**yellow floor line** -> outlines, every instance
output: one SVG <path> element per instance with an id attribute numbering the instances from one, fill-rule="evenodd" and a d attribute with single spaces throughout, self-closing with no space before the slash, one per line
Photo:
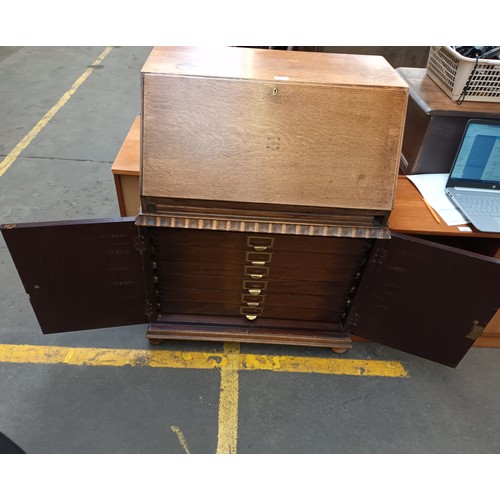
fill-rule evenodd
<path id="1" fill-rule="evenodd" d="M 307 357 L 287 356 L 266 356 L 250 354 L 242 356 L 240 370 L 266 370 L 278 372 L 313 373 L 325 374 L 367 376 L 396 377 L 407 377 L 408 373 L 400 362 L 396 361 L 371 360 L 351 359 Z"/>
<path id="2" fill-rule="evenodd" d="M 209 369 L 229 367 L 234 370 L 235 362 L 238 370 L 263 370 L 280 372 L 313 373 L 339 375 L 394 377 L 407 377 L 408 373 L 399 361 L 391 361 L 310 357 L 237 354 L 226 345 L 223 353 L 187 351 L 152 350 L 140 350 L 97 348 L 74 348 L 54 346 L 21 345 L 13 344 L 0 344 L 0 362 L 11 363 L 59 364 L 97 366 L 139 366 L 155 368 L 178 368 Z"/>
<path id="3" fill-rule="evenodd" d="M 107 47 L 79 78 L 75 81 L 71 87 L 43 117 L 39 121 L 17 145 L 13 149 L 3 160 L 0 164 L 0 177 L 5 173 L 19 156 L 29 145 L 54 116 L 67 102 L 76 91 L 85 81 L 88 78 L 95 68 L 95 66 L 99 65 L 111 51 L 113 47 Z"/>
<path id="4" fill-rule="evenodd" d="M 216 454 L 236 454 L 237 450 L 238 422 L 239 373 L 240 353 L 239 343 L 224 343 L 224 353 L 228 361 L 221 369 L 221 378 L 219 408 L 218 419 L 218 442 Z"/>
<path id="5" fill-rule="evenodd" d="M 156 368 L 182 368 L 205 369 L 219 368 L 228 362 L 223 354 L 159 350 L 139 350 L 96 348 L 73 348 L 53 346 L 13 345 L 2 344 L 0 348 L 0 362 L 11 363 L 58 364 L 96 366 L 112 366 L 116 367 L 131 366 L 142 366 Z"/>

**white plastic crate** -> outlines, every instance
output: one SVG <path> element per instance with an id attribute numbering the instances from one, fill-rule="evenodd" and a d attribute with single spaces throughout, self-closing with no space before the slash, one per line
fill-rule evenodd
<path id="1" fill-rule="evenodd" d="M 453 100 L 500 102 L 500 60 L 486 59 L 475 59 L 462 56 L 450 46 L 436 46 L 430 48 L 427 66 L 427 75 Z M 464 96 L 461 95 L 468 82 L 468 87 Z"/>

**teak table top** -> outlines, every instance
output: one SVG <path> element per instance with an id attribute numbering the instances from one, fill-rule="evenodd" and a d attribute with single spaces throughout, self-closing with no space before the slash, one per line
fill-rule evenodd
<path id="1" fill-rule="evenodd" d="M 115 175 L 121 175 L 140 176 L 140 133 L 141 123 L 140 116 L 137 116 L 134 120 L 130 129 L 118 153 L 112 166 L 112 173 Z"/>
<path id="2" fill-rule="evenodd" d="M 409 234 L 424 234 L 433 235 L 496 238 L 500 238 L 500 234 L 483 232 L 478 231 L 468 223 L 460 226 L 448 226 L 443 220 L 439 223 L 435 220 L 431 213 L 425 204 L 421 195 L 415 186 L 406 176 L 400 175 L 398 178 L 396 195 L 394 208 L 389 219 L 389 224 L 391 231 Z M 471 229 L 471 231 L 462 232 L 458 227 L 466 227 Z"/>

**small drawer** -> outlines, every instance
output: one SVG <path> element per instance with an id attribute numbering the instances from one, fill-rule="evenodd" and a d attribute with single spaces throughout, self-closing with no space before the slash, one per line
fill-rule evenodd
<path id="1" fill-rule="evenodd" d="M 160 251 L 162 251 L 170 246 L 175 246 L 187 248 L 200 247 L 209 249 L 213 248 L 238 249 L 242 250 L 246 248 L 247 241 L 247 237 L 246 233 L 189 229 L 167 228 L 151 228 L 151 232 L 153 243 L 160 243 Z"/>
<path id="2" fill-rule="evenodd" d="M 173 274 L 184 275 L 222 276 L 227 277 L 242 277 L 242 266 L 243 256 L 241 255 L 238 262 L 193 261 L 181 260 L 176 262 L 167 260 L 157 261 L 157 275 L 160 277 Z"/>
<path id="3" fill-rule="evenodd" d="M 161 314 L 183 314 L 217 316 L 240 316 L 240 305 L 236 304 L 209 302 L 185 302 L 173 300 L 169 300 L 161 303 Z"/>
<path id="4" fill-rule="evenodd" d="M 234 304 L 241 304 L 241 294 L 234 290 L 222 290 L 178 288 L 162 288 L 160 292 L 160 301 L 194 302 L 198 302 Z"/>
<path id="5" fill-rule="evenodd" d="M 344 295 L 339 295 L 334 297 L 315 295 L 283 294 L 277 293 L 269 293 L 265 296 L 266 306 L 272 306 L 296 308 L 323 309 L 321 310 L 330 311 L 334 309 L 341 309 L 345 304 L 345 299 Z"/>
<path id="6" fill-rule="evenodd" d="M 338 311 L 327 310 L 323 309 L 307 308 L 281 307 L 279 306 L 266 306 L 258 318 L 274 319 L 307 321 L 324 322 L 331 322 L 336 323 L 341 321 L 341 313 Z"/>
<path id="7" fill-rule="evenodd" d="M 163 274 L 159 283 L 159 289 L 161 290 L 173 288 L 184 289 L 221 290 L 232 290 L 240 292 L 242 287 L 242 282 L 241 277 L 229 277 L 218 275 L 200 275 L 178 274 Z"/>

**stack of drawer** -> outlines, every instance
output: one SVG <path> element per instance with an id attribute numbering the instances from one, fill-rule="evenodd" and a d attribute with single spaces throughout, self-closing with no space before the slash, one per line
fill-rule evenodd
<path id="1" fill-rule="evenodd" d="M 154 251 L 154 265 L 160 300 L 160 315 L 185 314 L 224 316 L 240 316 L 251 321 L 258 319 L 300 320 L 339 323 L 360 270 L 363 258 L 369 247 L 370 240 L 333 238 L 325 238 L 312 242 L 310 238 L 297 236 L 269 236 L 240 233 L 202 232 L 190 230 L 166 229 L 153 229 L 152 234 L 152 247 Z"/>

